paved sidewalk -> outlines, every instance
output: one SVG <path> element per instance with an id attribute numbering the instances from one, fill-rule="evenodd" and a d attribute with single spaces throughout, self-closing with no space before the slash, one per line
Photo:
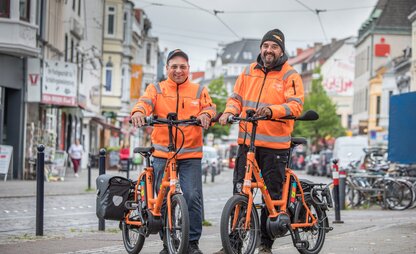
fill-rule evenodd
<path id="1" fill-rule="evenodd" d="M 345 223 L 333 225 L 333 213 L 330 213 L 329 218 L 334 230 L 328 233 L 321 253 L 333 254 L 368 253 L 399 253 L 403 254 L 416 253 L 416 214 L 414 209 L 400 212 L 375 209 L 368 210 L 357 210 L 343 211 L 343 219 Z M 0 244 L 0 253 L 4 254 L 25 253 L 41 254 L 54 253 L 78 254 L 85 253 L 126 253 L 123 245 L 121 232 L 113 227 L 106 232 L 80 232 L 65 236 L 60 235 L 39 237 L 26 236 L 6 244 Z M 215 221 L 211 227 L 204 227 L 200 245 L 201 250 L 205 253 L 213 253 L 221 248 L 221 243 L 219 231 L 219 222 Z M 277 239 L 273 247 L 273 253 L 281 253 L 294 254 L 299 252 L 293 246 L 289 237 Z M 161 242 L 156 235 L 151 235 L 146 241 L 142 253 L 148 254 L 153 253 L 158 253 L 162 247 Z"/>
<path id="2" fill-rule="evenodd" d="M 44 192 L 46 196 L 51 195 L 69 195 L 86 194 L 96 190 L 96 185 L 95 181 L 98 175 L 98 169 L 96 168 L 91 170 L 91 189 L 93 190 L 88 191 L 88 173 L 87 169 L 82 169 L 79 173 L 79 177 L 75 177 L 73 172 L 69 168 L 67 171 L 65 176 L 64 181 L 48 182 L 44 182 Z M 2 181 L 0 183 L 0 198 L 6 198 L 27 197 L 36 196 L 36 191 L 37 189 L 36 184 L 36 180 L 11 180 L 6 182 Z M 126 173 L 115 170 L 107 170 L 106 174 L 119 175 L 126 177 Z M 137 171 L 130 171 L 130 178 L 137 178 Z"/>

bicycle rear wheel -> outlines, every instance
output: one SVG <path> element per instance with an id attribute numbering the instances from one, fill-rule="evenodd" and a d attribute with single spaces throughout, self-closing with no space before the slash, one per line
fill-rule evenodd
<path id="1" fill-rule="evenodd" d="M 141 250 L 145 241 L 145 237 L 141 232 L 140 234 L 140 229 L 136 226 L 126 224 L 125 221 L 122 221 L 122 230 L 123 242 L 127 253 L 132 254 L 138 254 Z"/>
<path id="2" fill-rule="evenodd" d="M 166 244 L 170 253 L 185 253 L 188 251 L 189 233 L 189 228 L 190 226 L 188 209 L 185 198 L 179 194 L 175 194 L 171 199 L 171 206 L 172 230 L 169 229 L 169 218 L 166 213 L 165 220 L 165 234 Z"/>
<path id="3" fill-rule="evenodd" d="M 249 228 L 245 229 L 244 224 L 245 226 L 248 203 L 248 198 L 240 195 L 235 195 L 227 201 L 222 213 L 220 230 L 222 243 L 225 253 L 230 254 L 239 253 L 237 254 L 254 253 L 258 243 L 259 237 L 258 231 L 260 231 L 258 214 L 253 204 L 251 211 Z"/>
<path id="4" fill-rule="evenodd" d="M 386 204 L 388 209 L 393 210 L 403 210 L 407 209 L 413 205 L 414 197 L 414 193 L 411 185 L 405 181 L 397 180 L 388 180 L 385 184 L 385 193 L 386 191 L 385 198 Z"/>
<path id="5" fill-rule="evenodd" d="M 306 254 L 315 254 L 319 253 L 325 241 L 326 229 L 329 225 L 326 225 L 326 212 L 321 209 L 321 207 L 313 203 L 307 198 L 306 203 L 314 217 L 317 219 L 317 224 L 311 227 L 300 228 L 296 228 L 294 231 L 297 239 L 308 242 L 308 243 L 305 249 L 298 249 L 299 253 Z M 306 216 L 306 211 L 303 207 L 303 217 Z M 302 218 L 302 212 L 301 215 Z"/>

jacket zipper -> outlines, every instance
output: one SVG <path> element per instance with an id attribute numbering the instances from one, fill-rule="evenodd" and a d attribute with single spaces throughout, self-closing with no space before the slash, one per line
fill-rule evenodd
<path id="1" fill-rule="evenodd" d="M 177 95 L 176 110 L 177 119 L 179 119 L 178 113 L 179 105 L 179 86 L 177 83 Z M 177 138 L 178 128 L 176 128 L 175 135 L 175 152 L 177 148 L 176 146 L 177 142 Z"/>
<path id="2" fill-rule="evenodd" d="M 294 95 L 296 95 L 296 92 L 294 80 L 292 80 L 292 87 L 294 91 Z"/>
<path id="3" fill-rule="evenodd" d="M 258 108 L 259 102 L 261 97 L 262 91 L 263 90 L 266 79 L 268 72 L 265 72 L 265 74 L 261 88 L 258 99 L 256 105 L 256 111 Z"/>

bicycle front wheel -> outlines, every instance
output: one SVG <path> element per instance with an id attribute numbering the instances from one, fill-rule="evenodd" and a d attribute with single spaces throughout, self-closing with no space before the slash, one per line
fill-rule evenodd
<path id="1" fill-rule="evenodd" d="M 138 230 L 140 229 L 135 226 L 126 224 L 125 221 L 122 221 L 122 230 L 123 242 L 127 253 L 132 254 L 138 254 L 141 250 L 145 241 L 145 236 Z"/>
<path id="2" fill-rule="evenodd" d="M 256 247 L 258 242 L 260 229 L 259 226 L 259 220 L 256 208 L 253 205 L 251 211 L 249 227 L 245 228 L 246 217 L 248 208 L 248 198 L 240 195 L 235 195 L 229 199 L 224 208 L 222 213 L 220 230 L 222 243 L 225 253 L 230 254 L 239 253 L 237 254 L 254 253 Z"/>
<path id="3" fill-rule="evenodd" d="M 166 244 L 170 253 L 185 253 L 188 251 L 189 231 L 190 224 L 189 219 L 188 207 L 185 199 L 181 194 L 177 194 L 171 197 L 171 224 L 173 228 L 169 229 L 169 216 L 165 215 L 165 236 Z"/>

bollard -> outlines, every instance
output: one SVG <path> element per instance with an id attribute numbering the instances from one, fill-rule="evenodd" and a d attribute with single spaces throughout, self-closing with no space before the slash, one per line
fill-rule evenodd
<path id="1" fill-rule="evenodd" d="M 131 158 L 128 158 L 127 161 L 127 176 L 126 174 L 127 178 L 128 180 L 129 178 L 129 174 L 130 168 L 131 162 L 130 164 Z"/>
<path id="2" fill-rule="evenodd" d="M 99 157 L 99 175 L 105 174 L 105 167 L 106 151 L 103 147 L 99 152 L 100 156 Z M 98 230 L 101 231 L 105 231 L 105 220 L 103 219 L 99 219 Z"/>
<path id="3" fill-rule="evenodd" d="M 37 183 L 36 209 L 36 235 L 39 236 L 43 236 L 43 230 L 44 208 L 44 149 L 45 149 L 44 145 L 40 144 L 37 148 L 38 151 L 37 156 L 37 169 L 36 173 Z"/>
<path id="4" fill-rule="evenodd" d="M 92 189 L 91 188 L 91 155 L 92 157 L 91 153 L 88 153 L 88 162 L 87 166 L 88 172 L 88 190 Z"/>
<path id="5" fill-rule="evenodd" d="M 334 201 L 335 213 L 335 221 L 332 222 L 334 223 L 343 223 L 342 219 L 341 221 L 340 209 L 339 190 L 339 177 L 338 160 L 336 159 L 334 160 L 333 161 L 333 187 L 334 185 L 333 192 Z"/>
<path id="6" fill-rule="evenodd" d="M 345 197 L 346 179 L 346 173 L 345 169 L 341 169 L 340 171 L 339 169 L 339 200 L 340 208 L 341 210 L 345 210 Z"/>

